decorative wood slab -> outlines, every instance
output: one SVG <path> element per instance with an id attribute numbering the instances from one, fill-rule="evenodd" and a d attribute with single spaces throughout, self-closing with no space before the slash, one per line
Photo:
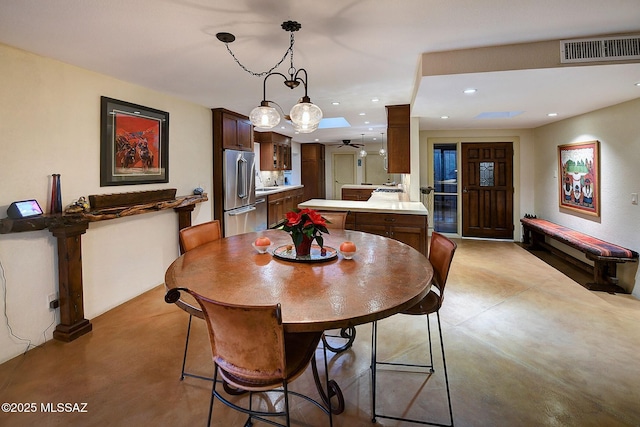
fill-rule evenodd
<path id="1" fill-rule="evenodd" d="M 145 204 L 154 202 L 165 201 L 174 199 L 177 191 L 176 189 L 163 189 L 161 190 L 156 190 L 132 192 L 108 194 L 96 195 L 89 195 L 89 201 L 92 210 L 115 207 Z"/>

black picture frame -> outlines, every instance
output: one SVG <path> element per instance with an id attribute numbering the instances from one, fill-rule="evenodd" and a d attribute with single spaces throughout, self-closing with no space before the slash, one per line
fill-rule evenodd
<path id="1" fill-rule="evenodd" d="M 159 110 L 102 96 L 101 101 L 101 136 L 100 159 L 100 187 L 109 186 L 163 183 L 169 182 L 169 113 Z"/>

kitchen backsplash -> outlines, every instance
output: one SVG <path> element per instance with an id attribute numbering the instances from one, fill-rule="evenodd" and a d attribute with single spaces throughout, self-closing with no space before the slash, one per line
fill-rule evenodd
<path id="1" fill-rule="evenodd" d="M 284 171 L 258 171 L 257 174 L 256 184 L 256 188 L 269 187 L 273 186 L 277 184 L 279 186 L 284 185 L 285 178 Z"/>

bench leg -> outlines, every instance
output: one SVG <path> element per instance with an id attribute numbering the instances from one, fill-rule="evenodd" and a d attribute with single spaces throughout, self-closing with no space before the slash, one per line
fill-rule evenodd
<path id="1" fill-rule="evenodd" d="M 618 286 L 617 271 L 617 263 L 612 261 L 594 260 L 594 283 L 589 283 L 586 285 L 587 289 L 595 291 L 602 291 L 610 293 L 626 293 L 624 289 Z"/>

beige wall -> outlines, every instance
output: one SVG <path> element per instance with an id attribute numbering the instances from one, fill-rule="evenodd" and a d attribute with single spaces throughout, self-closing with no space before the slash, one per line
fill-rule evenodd
<path id="1" fill-rule="evenodd" d="M 6 209 L 12 201 L 35 198 L 46 211 L 49 204 L 49 180 L 52 173 L 61 173 L 63 204 L 68 205 L 80 196 L 176 187 L 178 195 L 190 194 L 198 184 L 209 193 L 212 186 L 212 127 L 210 110 L 169 96 L 0 44 L 0 217 L 6 217 Z M 92 223 L 82 240 L 85 316 L 90 319 L 163 282 L 164 271 L 177 255 L 177 215 L 171 210 L 115 220 Z M 47 230 L 23 233 L 0 235 L 0 286 L 6 287 L 6 299 L 0 300 L 0 310 L 6 310 L 13 333 L 25 340 L 11 337 L 3 319 L 0 329 L 0 363 L 24 352 L 29 342 L 36 346 L 51 337 L 60 315 L 47 309 L 47 296 L 57 291 L 57 260 L 55 240 Z M 170 113 L 169 150 L 169 184 L 106 187 L 101 188 L 99 181 L 100 96 L 106 96 L 166 111 Z M 197 205 L 193 215 L 194 224 L 212 219 L 210 202 Z"/>
<path id="2" fill-rule="evenodd" d="M 627 102 L 548 125 L 535 130 L 536 143 L 535 158 L 535 208 L 538 216 L 596 237 L 640 252 L 640 205 L 631 205 L 631 193 L 640 193 L 640 98 Z M 572 213 L 558 208 L 557 145 L 593 140 L 600 141 L 601 214 L 599 218 Z M 622 286 L 633 293 L 636 297 L 640 297 L 640 286 L 634 286 L 640 279 L 637 263 L 619 265 L 618 272 Z"/>

